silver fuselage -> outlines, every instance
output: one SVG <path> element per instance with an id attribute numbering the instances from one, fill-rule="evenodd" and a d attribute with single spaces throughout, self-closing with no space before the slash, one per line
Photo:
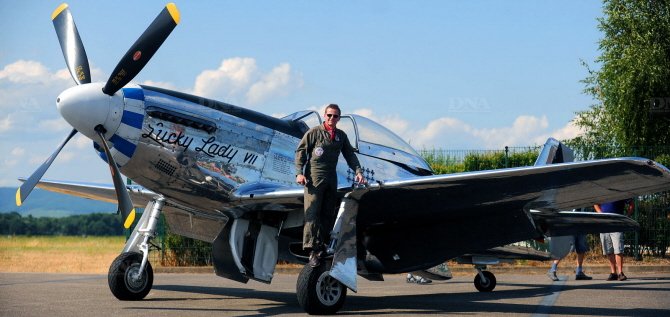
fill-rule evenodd
<path id="1" fill-rule="evenodd" d="M 281 120 L 246 109 L 215 101 L 159 88 L 129 85 L 112 97 L 102 95 L 104 105 L 91 112 L 89 104 L 85 111 L 75 107 L 59 106 L 64 117 L 75 127 L 94 141 L 98 139 L 94 132 L 87 132 L 86 118 L 82 118 L 83 113 L 99 112 L 97 121 L 104 121 L 108 131 L 105 136 L 113 144 L 112 153 L 123 174 L 137 183 L 175 203 L 206 213 L 238 217 L 247 210 L 256 209 L 286 211 L 292 205 L 271 203 L 272 199 L 265 202 L 244 193 L 261 193 L 302 188 L 295 183 L 294 152 L 302 135 L 311 124 L 320 123 L 319 115 L 313 112 L 302 112 Z M 398 179 L 431 173 L 428 164 L 396 136 L 368 119 L 352 115 L 342 117 L 342 125 L 355 148 L 368 182 L 373 183 L 379 180 Z M 339 188 L 352 186 L 353 174 L 342 158 L 337 168 Z M 393 138 L 403 149 L 393 148 L 382 143 Z M 80 85 L 72 95 L 85 95 Z M 96 145 L 101 157 L 105 159 L 104 152 Z M 361 138 L 359 133 L 370 135 L 367 139 Z M 103 117 L 108 108 L 109 116 Z"/>

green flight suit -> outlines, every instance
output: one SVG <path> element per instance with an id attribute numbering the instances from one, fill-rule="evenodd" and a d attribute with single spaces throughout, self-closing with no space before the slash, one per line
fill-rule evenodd
<path id="1" fill-rule="evenodd" d="M 338 202 L 337 191 L 337 179 L 336 168 L 340 153 L 342 153 L 349 167 L 357 173 L 361 172 L 360 164 L 357 158 L 345 132 L 336 128 L 334 141 L 330 141 L 330 134 L 322 124 L 308 130 L 300 142 L 296 150 L 295 161 L 296 175 L 304 174 L 307 180 L 304 197 L 304 216 L 303 249 L 311 249 L 321 244 L 325 244 L 329 239 L 329 234 L 334 224 Z"/>

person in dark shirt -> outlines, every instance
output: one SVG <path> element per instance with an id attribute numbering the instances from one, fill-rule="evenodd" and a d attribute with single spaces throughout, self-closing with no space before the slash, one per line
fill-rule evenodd
<path id="1" fill-rule="evenodd" d="M 626 280 L 627 278 L 623 271 L 624 236 L 622 232 L 613 232 L 611 233 L 601 233 L 600 236 L 603 250 L 603 254 L 607 256 L 609 261 L 611 272 L 607 279 L 609 281 L 617 280 L 622 281 Z M 628 200 L 619 200 L 621 201 L 608 202 L 594 205 L 596 212 L 605 213 L 612 213 L 624 215 L 626 212 L 629 216 L 632 212 L 632 203 Z"/>
<path id="2" fill-rule="evenodd" d="M 296 183 L 305 186 L 304 195 L 304 212 L 303 249 L 310 251 L 309 265 L 313 267 L 319 266 L 328 240 L 329 230 L 333 227 L 336 215 L 337 199 L 337 179 L 336 166 L 341 152 L 349 167 L 356 172 L 355 181 L 362 184 L 366 182 L 359 162 L 345 132 L 336 128 L 340 118 L 340 107 L 336 104 L 330 104 L 326 106 L 324 117 L 324 124 L 309 129 L 302 138 L 296 150 L 295 160 L 296 174 Z"/>

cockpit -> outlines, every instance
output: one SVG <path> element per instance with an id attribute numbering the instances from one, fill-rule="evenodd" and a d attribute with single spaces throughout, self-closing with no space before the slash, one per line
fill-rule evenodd
<path id="1" fill-rule="evenodd" d="M 401 165 L 416 175 L 428 175 L 432 174 L 432 170 L 426 161 L 406 142 L 401 138 L 385 127 L 363 116 L 352 114 L 343 114 L 337 126 L 346 133 L 352 145 L 360 154 L 375 157 Z M 306 110 L 294 113 L 282 119 L 291 120 L 302 126 L 305 132 L 310 128 L 322 123 L 322 117 L 315 111 Z"/>

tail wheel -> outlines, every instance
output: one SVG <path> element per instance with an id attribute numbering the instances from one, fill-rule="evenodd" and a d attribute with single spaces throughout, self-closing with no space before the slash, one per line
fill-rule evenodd
<path id="1" fill-rule="evenodd" d="M 484 282 L 479 274 L 476 275 L 474 280 L 474 284 L 477 290 L 481 292 L 489 292 L 493 290 L 495 288 L 496 284 L 496 279 L 494 275 L 494 274 L 489 271 L 484 271 L 480 272 L 486 277 L 486 282 Z"/>
<path id="2" fill-rule="evenodd" d="M 108 275 L 108 282 L 110 289 L 114 296 L 120 300 L 141 300 L 148 294 L 152 287 L 153 281 L 153 270 L 151 265 L 148 261 L 144 272 L 139 272 L 142 260 L 142 254 L 135 252 L 127 252 L 119 255 L 113 262 L 110 267 Z"/>
<path id="3" fill-rule="evenodd" d="M 338 281 L 329 275 L 330 264 L 325 263 L 315 268 L 313 268 L 306 264 L 299 274 L 296 286 L 298 301 L 301 306 L 308 314 L 317 315 L 326 315 L 335 314 L 343 306 L 347 292 L 347 288 Z"/>

